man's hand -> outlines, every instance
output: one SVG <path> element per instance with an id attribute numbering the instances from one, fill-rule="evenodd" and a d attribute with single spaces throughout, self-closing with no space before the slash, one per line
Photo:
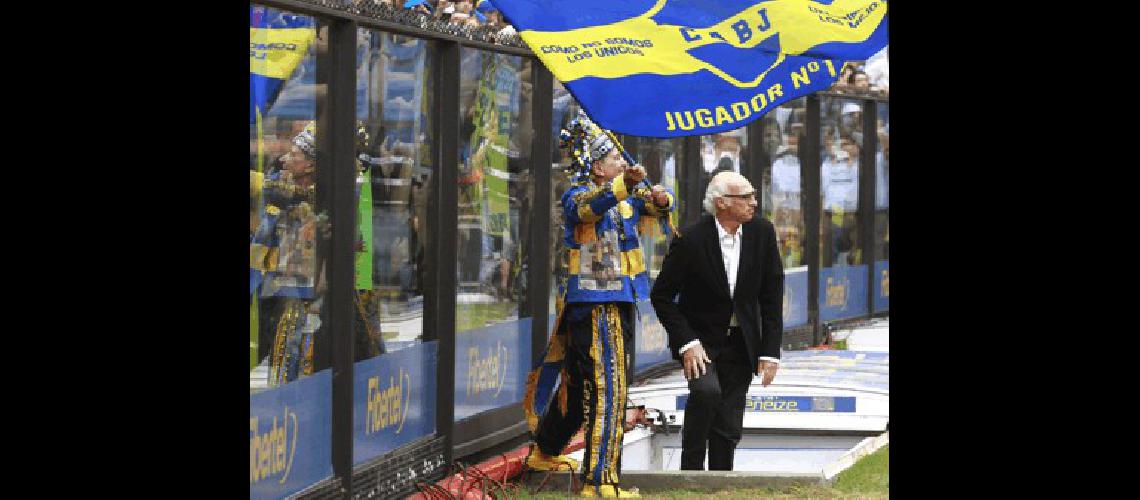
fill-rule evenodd
<path id="1" fill-rule="evenodd" d="M 761 383 L 764 387 L 768 386 L 771 383 L 775 376 L 778 368 L 778 363 L 765 360 L 762 360 L 758 362 L 756 374 L 759 375 L 763 375 Z"/>
<path id="2" fill-rule="evenodd" d="M 702 347 L 699 343 L 683 352 L 682 359 L 684 373 L 687 380 L 692 380 L 706 373 L 705 363 L 712 363 Z"/>
<path id="3" fill-rule="evenodd" d="M 640 165 L 635 165 L 625 169 L 624 176 L 624 180 L 628 188 L 632 188 L 635 185 L 643 180 L 647 175 L 644 167 Z"/>
<path id="4" fill-rule="evenodd" d="M 652 187 L 652 195 L 653 203 L 657 206 L 661 208 L 668 206 L 669 200 L 665 188 L 659 184 Z"/>

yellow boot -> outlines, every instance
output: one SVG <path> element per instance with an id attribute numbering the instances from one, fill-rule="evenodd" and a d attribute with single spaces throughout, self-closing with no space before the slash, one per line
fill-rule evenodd
<path id="1" fill-rule="evenodd" d="M 589 497 L 616 498 L 640 498 L 639 491 L 635 488 L 630 490 L 626 490 L 618 488 L 614 485 L 604 485 L 600 486 L 600 496 L 593 485 L 586 483 L 580 493 L 581 497 Z"/>
<path id="2" fill-rule="evenodd" d="M 567 470 L 573 473 L 578 467 L 578 462 L 567 456 L 563 455 L 551 456 L 544 453 L 535 446 L 534 446 L 524 462 L 527 467 L 533 470 L 540 471 L 554 471 Z"/>

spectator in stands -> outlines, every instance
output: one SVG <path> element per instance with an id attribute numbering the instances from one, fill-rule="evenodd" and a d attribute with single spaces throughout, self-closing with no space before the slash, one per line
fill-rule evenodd
<path id="1" fill-rule="evenodd" d="M 408 0 L 403 3 L 404 8 L 408 9 L 428 15 L 432 15 L 432 10 L 433 8 L 429 0 Z M 385 3 L 393 4 L 393 2 L 389 0 L 379 0 Z"/>
<path id="2" fill-rule="evenodd" d="M 885 49 L 868 59 L 866 70 L 872 89 L 880 91 L 885 95 L 889 92 L 889 44 Z"/>
<path id="3" fill-rule="evenodd" d="M 847 87 L 850 77 L 854 70 L 850 63 L 845 63 L 841 69 L 840 74 L 837 80 L 834 84 L 832 88 L 838 90 L 842 90 Z"/>
<path id="4" fill-rule="evenodd" d="M 438 0 L 435 17 L 438 19 L 448 22 L 452 14 L 456 11 L 454 3 L 448 0 Z"/>
<path id="5" fill-rule="evenodd" d="M 870 89 L 869 77 L 863 70 L 855 70 L 850 77 L 849 83 L 852 88 L 862 91 L 869 91 Z"/>
<path id="6" fill-rule="evenodd" d="M 856 143 L 861 144 L 863 139 L 862 109 L 861 105 L 856 102 L 847 102 L 843 104 L 840 122 L 840 133 L 851 137 Z"/>
<path id="7" fill-rule="evenodd" d="M 487 22 L 486 24 L 494 30 L 496 31 L 500 30 L 506 26 L 506 24 L 502 16 L 501 12 L 494 10 L 487 14 L 486 13 Z"/>
<path id="8" fill-rule="evenodd" d="M 710 174 L 710 177 L 722 172 L 730 172 L 735 171 L 733 159 L 728 156 L 722 156 L 719 160 L 717 166 L 714 171 Z"/>

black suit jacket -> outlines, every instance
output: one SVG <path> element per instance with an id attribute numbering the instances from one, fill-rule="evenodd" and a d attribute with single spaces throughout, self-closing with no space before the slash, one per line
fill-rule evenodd
<path id="1" fill-rule="evenodd" d="M 774 229 L 769 221 L 757 216 L 743 226 L 743 240 L 734 296 L 730 296 L 714 217 L 705 214 L 699 222 L 681 230 L 679 236 L 674 237 L 652 290 L 651 299 L 659 319 L 668 333 L 670 349 L 675 359 L 681 359 L 678 350 L 690 341 L 698 339 L 713 360 L 725 345 L 725 336 L 733 311 L 741 328 L 754 373 L 759 355 L 779 359 L 782 336 L 782 311 L 784 275 Z"/>

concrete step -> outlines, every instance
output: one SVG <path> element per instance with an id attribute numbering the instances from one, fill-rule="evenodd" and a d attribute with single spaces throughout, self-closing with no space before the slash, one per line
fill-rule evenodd
<path id="1" fill-rule="evenodd" d="M 680 489 L 713 491 L 725 489 L 742 488 L 786 487 L 797 484 L 826 484 L 822 473 L 779 473 L 736 471 L 690 471 L 666 470 L 664 471 L 630 471 L 621 473 L 621 488 L 626 489 L 636 488 L 643 493 L 663 492 Z M 548 473 L 530 471 L 522 482 L 529 492 L 566 492 L 576 494 L 581 485 L 580 479 L 575 473 L 571 487 L 571 474 L 566 472 Z"/>

